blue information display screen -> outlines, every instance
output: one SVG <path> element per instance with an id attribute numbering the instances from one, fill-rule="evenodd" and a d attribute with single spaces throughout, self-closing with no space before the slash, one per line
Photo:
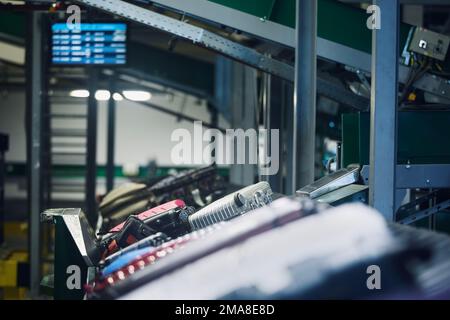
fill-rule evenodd
<path id="1" fill-rule="evenodd" d="M 73 25 L 68 26 L 65 22 L 52 24 L 51 57 L 53 64 L 76 65 L 124 65 L 126 61 L 127 48 L 126 44 L 127 38 L 127 25 L 124 23 L 81 23 L 78 28 Z"/>

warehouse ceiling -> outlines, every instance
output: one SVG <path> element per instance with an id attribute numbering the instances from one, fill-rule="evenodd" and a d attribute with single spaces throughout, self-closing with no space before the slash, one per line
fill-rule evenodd
<path id="1" fill-rule="evenodd" d="M 135 23 L 130 23 L 130 34 L 131 44 L 137 48 L 133 51 L 140 54 L 132 57 L 133 63 L 127 69 L 141 71 L 155 78 L 162 78 L 172 83 L 186 84 L 195 89 L 199 88 L 208 95 L 212 95 L 214 79 L 214 64 L 216 60 L 217 53 L 176 37 L 167 33 Z M 292 64 L 294 59 L 294 50 L 277 44 L 252 37 L 227 27 L 186 16 L 169 9 L 147 4 L 145 6 L 153 11 L 188 23 L 197 26 L 231 40 L 269 55 L 275 58 Z M 450 29 L 450 6 L 427 6 L 423 13 L 423 24 L 434 30 L 448 33 Z M 323 61 L 318 64 L 319 70 L 319 75 L 334 83 L 339 83 L 348 88 L 352 84 L 356 83 L 359 79 L 354 79 L 354 75 L 335 63 Z M 71 87 L 77 86 L 80 81 L 85 81 L 87 77 L 84 68 L 53 68 L 54 72 L 51 81 L 56 85 Z M 16 65 L 4 62 L 0 66 L 0 85 L 3 90 L 20 86 L 24 84 L 24 70 Z M 95 11 L 95 18 L 107 21 L 112 19 L 111 15 Z M 56 12 L 50 16 L 56 20 L 64 16 L 64 12 Z M 174 68 L 173 58 L 177 61 L 176 68 Z"/>

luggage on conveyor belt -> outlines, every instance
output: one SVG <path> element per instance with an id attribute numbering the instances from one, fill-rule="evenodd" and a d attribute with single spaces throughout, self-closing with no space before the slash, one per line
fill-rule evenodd
<path id="1" fill-rule="evenodd" d="M 307 199 L 302 201 L 282 199 L 267 207 L 252 211 L 231 221 L 213 225 L 167 242 L 157 248 L 149 250 L 147 254 L 141 254 L 127 265 L 103 278 L 99 278 L 91 288 L 90 292 L 95 293 L 94 297 L 117 297 L 125 293 L 186 265 L 224 248 L 233 246 L 254 236 L 316 212 L 326 207 L 322 205 L 317 205 Z"/>
<path id="2" fill-rule="evenodd" d="M 105 257 L 157 233 L 161 233 L 169 237 L 175 238 L 190 232 L 190 227 L 188 223 L 188 216 L 194 212 L 194 208 L 186 206 L 185 202 L 178 199 L 153 208 L 143 212 L 136 216 L 132 215 L 128 217 L 126 221 L 109 230 L 109 232 L 102 237 L 101 246 L 104 248 L 103 255 Z"/>
<path id="3" fill-rule="evenodd" d="M 100 231 L 103 232 L 113 226 L 125 221 L 128 216 L 142 212 L 148 209 L 179 198 L 183 199 L 187 205 L 200 208 L 224 195 L 225 189 L 224 179 L 218 175 L 215 166 L 209 166 L 204 168 L 188 170 L 173 176 L 169 176 L 160 180 L 152 185 L 148 185 L 141 183 L 127 183 L 113 190 L 105 196 L 99 206 L 99 210 L 103 221 Z"/>
<path id="4" fill-rule="evenodd" d="M 237 216 L 268 204 L 272 201 L 272 191 L 269 184 L 266 182 L 259 182 L 259 183 L 246 187 L 226 196 L 203 208 L 188 218 L 192 230 L 196 230 L 201 229 L 218 222 L 229 220 Z"/>
<path id="5" fill-rule="evenodd" d="M 116 188 L 110 192 L 104 197 L 99 206 L 99 210 L 103 220 L 103 225 L 114 224 L 123 221 L 127 216 L 144 211 L 148 206 L 151 199 L 151 196 L 147 186 L 145 184 L 129 182 L 122 185 Z"/>
<path id="6" fill-rule="evenodd" d="M 197 169 L 193 169 L 182 172 L 175 175 L 166 177 L 150 187 L 149 189 L 153 196 L 153 205 L 156 205 L 167 202 L 174 199 L 181 198 L 188 206 L 192 206 L 196 208 L 200 208 L 223 196 L 226 188 L 224 180 L 221 176 L 218 175 L 215 165 L 213 165 L 206 167 Z"/>
<path id="7" fill-rule="evenodd" d="M 172 252 L 185 243 L 187 239 L 197 238 L 205 234 L 204 232 L 196 233 L 190 232 L 206 228 L 210 231 L 210 226 L 229 220 L 270 203 L 272 192 L 270 186 L 267 182 L 261 182 L 256 184 L 243 188 L 218 200 L 195 213 L 192 207 L 187 207 L 184 201 L 178 199 L 148 210 L 136 216 L 129 216 L 126 221 L 112 228 L 101 240 L 104 262 L 111 263 L 111 255 L 122 256 L 126 253 L 126 257 L 121 257 L 118 265 L 126 267 L 125 261 L 133 262 L 133 249 L 137 259 L 145 250 L 140 247 L 129 249 L 129 247 L 141 242 L 146 242 L 147 237 L 151 237 L 158 232 L 168 237 L 166 242 L 159 248 L 149 244 L 149 253 L 153 258 L 165 255 L 168 251 Z M 102 277 L 107 275 L 112 280 L 114 276 L 110 270 L 115 270 L 118 276 L 124 271 L 109 267 L 107 273 L 101 272 Z M 197 214 L 201 214 L 193 220 L 189 219 Z M 105 287 L 101 284 L 96 289 Z M 153 257 L 153 251 L 157 253 Z"/>
<path id="8" fill-rule="evenodd" d="M 285 198 L 224 224 L 221 229 L 196 240 L 184 244 L 184 249 L 160 258 L 155 263 L 120 280 L 120 274 L 115 276 L 104 292 L 104 297 L 128 299 L 261 299 L 392 298 L 403 296 L 414 296 L 418 288 L 410 271 L 411 262 L 421 254 L 420 250 L 414 251 L 406 244 L 394 238 L 382 216 L 366 206 L 355 204 L 324 210 L 308 200 L 299 201 Z M 383 290 L 369 290 L 369 266 L 380 267 Z M 133 265 L 138 266 L 144 259 L 136 260 Z M 317 211 L 323 211 L 313 215 L 309 215 Z"/>

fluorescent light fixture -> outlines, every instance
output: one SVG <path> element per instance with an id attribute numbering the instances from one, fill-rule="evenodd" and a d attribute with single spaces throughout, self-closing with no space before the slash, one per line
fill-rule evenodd
<path id="1" fill-rule="evenodd" d="M 70 96 L 73 97 L 80 98 L 84 98 L 89 97 L 89 92 L 88 90 L 80 89 L 78 90 L 73 90 L 70 92 Z"/>
<path id="2" fill-rule="evenodd" d="M 0 41 L 0 60 L 2 60 L 13 63 L 19 65 L 24 65 L 25 61 L 25 49 L 23 46 L 19 46 L 11 44 L 6 42 Z"/>
<path id="3" fill-rule="evenodd" d="M 110 99 L 111 95 L 109 91 L 107 90 L 97 90 L 95 94 L 95 99 L 98 101 L 106 101 Z"/>
<path id="4" fill-rule="evenodd" d="M 128 90 L 122 92 L 125 98 L 132 101 L 146 101 L 151 99 L 151 95 L 149 92 L 143 91 Z"/>
<path id="5" fill-rule="evenodd" d="M 112 97 L 114 97 L 112 98 L 116 101 L 121 101 L 123 100 L 123 96 L 119 93 L 115 92 Z"/>

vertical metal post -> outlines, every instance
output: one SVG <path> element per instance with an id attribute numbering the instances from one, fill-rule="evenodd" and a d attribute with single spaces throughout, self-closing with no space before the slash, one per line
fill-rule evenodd
<path id="1" fill-rule="evenodd" d="M 384 215 L 386 219 L 393 221 L 395 212 L 395 185 L 397 154 L 397 135 L 398 71 L 399 47 L 398 43 L 399 31 L 399 18 L 400 14 L 399 0 L 377 0 L 373 3 L 378 6 L 380 11 L 380 23 L 381 29 L 374 29 L 372 41 L 372 75 L 370 149 L 370 186 L 369 201 L 372 206 Z"/>
<path id="2" fill-rule="evenodd" d="M 282 112 L 281 125 L 282 130 L 281 133 L 282 137 L 281 139 L 283 148 L 281 149 L 282 155 L 281 159 L 286 159 L 286 160 L 282 167 L 282 173 L 285 178 L 283 182 L 283 193 L 287 195 L 295 194 L 297 186 L 295 173 L 296 171 L 296 140 L 294 126 L 297 120 L 293 120 L 295 112 L 294 103 L 294 85 L 284 80 L 281 87 L 281 108 Z"/>
<path id="3" fill-rule="evenodd" d="M 269 176 L 268 179 L 272 189 L 275 192 L 281 193 L 285 192 L 283 186 L 283 175 L 284 165 L 283 149 L 284 145 L 283 134 L 285 131 L 283 127 L 283 118 L 285 114 L 284 111 L 286 107 L 286 102 L 283 96 L 284 92 L 283 88 L 285 81 L 279 78 L 269 76 L 267 98 L 268 102 L 267 119 L 267 129 L 276 129 L 280 130 L 280 134 L 279 141 L 273 141 L 269 137 L 269 143 L 267 147 L 271 153 L 272 143 L 279 143 L 279 152 L 278 156 L 279 162 L 279 170 L 277 174 Z M 288 97 L 292 101 L 292 94 Z M 275 156 L 271 154 L 272 159 Z"/>
<path id="4" fill-rule="evenodd" d="M 111 96 L 108 102 L 108 112 L 107 110 L 108 118 L 107 141 L 107 157 L 106 180 L 106 188 L 109 193 L 114 187 L 115 165 L 114 155 L 115 151 L 115 133 L 116 111 L 116 103 L 112 96 L 115 91 L 115 78 L 111 75 L 109 89 L 111 93 Z"/>
<path id="5" fill-rule="evenodd" d="M 262 100 L 261 98 L 262 115 L 263 117 L 262 122 L 264 129 L 268 130 L 269 134 L 268 133 L 267 138 L 266 145 L 262 146 L 258 144 L 258 152 L 263 152 L 268 155 L 271 149 L 271 138 L 270 134 L 271 124 L 271 112 L 270 114 L 271 106 L 270 95 L 271 79 L 271 75 L 267 73 L 263 73 L 261 84 L 261 88 Z M 270 176 L 264 176 L 259 173 L 259 181 L 265 181 L 269 182 Z M 258 127 L 261 123 L 257 123 Z"/>
<path id="6" fill-rule="evenodd" d="M 41 163 L 42 155 L 41 151 L 42 133 L 42 78 L 43 74 L 42 65 L 42 51 L 43 47 L 42 38 L 42 29 L 41 22 L 44 14 L 38 12 L 30 12 L 28 22 L 28 35 L 26 55 L 27 79 L 27 110 L 29 110 L 28 130 L 28 144 L 29 178 L 28 193 L 30 217 L 29 222 L 30 285 L 30 294 L 32 298 L 36 298 L 39 294 L 41 275 L 41 232 L 40 217 L 42 201 L 42 170 Z"/>
<path id="7" fill-rule="evenodd" d="M 96 178 L 97 174 L 96 157 L 97 135 L 97 102 L 95 98 L 95 93 L 97 89 L 98 71 L 95 67 L 90 67 L 89 71 L 88 89 L 90 93 L 88 100 L 87 139 L 86 171 L 86 209 L 87 217 L 91 225 L 95 225 L 97 218 L 96 191 Z"/>
<path id="8" fill-rule="evenodd" d="M 0 247 L 4 241 L 4 205 L 5 207 L 4 201 L 4 197 L 5 175 L 5 153 L 9 148 L 9 136 L 4 134 L 0 133 Z"/>
<path id="9" fill-rule="evenodd" d="M 256 121 L 257 97 L 257 72 L 255 69 L 248 66 L 244 66 L 244 90 L 243 105 L 244 107 L 241 111 L 241 119 L 236 122 L 241 124 L 243 130 L 252 129 L 258 129 Z M 253 184 L 257 175 L 258 169 L 257 165 L 249 163 L 242 165 L 242 174 L 243 184 L 246 185 Z M 249 146 L 246 151 L 246 159 L 250 159 L 250 153 L 252 151 Z M 236 126 L 237 129 L 240 126 Z"/>
<path id="10" fill-rule="evenodd" d="M 293 163 L 294 169 L 292 172 L 297 181 L 294 180 L 294 191 L 314 181 L 315 161 L 315 141 L 316 119 L 316 91 L 317 57 L 317 0 L 297 0 L 296 23 L 296 31 L 295 80 L 293 132 L 294 136 L 293 142 L 294 150 L 298 151 L 293 153 L 294 158 Z"/>
<path id="11" fill-rule="evenodd" d="M 237 62 L 233 62 L 232 81 L 233 95 L 233 99 L 231 109 L 231 125 L 233 129 L 239 128 L 245 130 L 253 128 L 256 129 L 256 105 L 257 101 L 256 84 L 256 70 L 250 67 L 241 64 Z M 257 172 L 257 167 L 255 164 L 235 164 L 230 167 L 230 182 L 239 185 L 248 185 L 254 183 Z M 249 159 L 249 150 L 245 150 L 246 154 L 246 159 Z"/>

